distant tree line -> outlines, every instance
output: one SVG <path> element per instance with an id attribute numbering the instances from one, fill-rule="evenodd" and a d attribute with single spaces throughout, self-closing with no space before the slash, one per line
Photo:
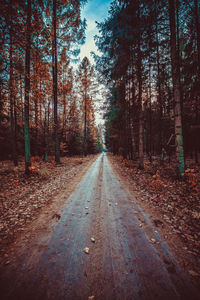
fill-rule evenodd
<path id="1" fill-rule="evenodd" d="M 76 71 L 70 65 L 71 59 L 79 54 L 79 46 L 84 42 L 85 20 L 81 20 L 80 12 L 85 0 L 64 1 L 60 0 L 5 0 L 0 3 L 0 96 L 0 159 L 12 159 L 17 166 L 19 155 L 25 155 L 26 173 L 29 173 L 29 168 L 31 164 L 31 156 L 40 155 L 46 161 L 49 155 L 55 155 L 56 162 L 60 163 L 60 155 L 73 155 L 95 153 L 101 149 L 99 133 L 95 123 L 93 97 L 94 93 L 94 71 L 88 59 L 84 58 Z"/>
<path id="2" fill-rule="evenodd" d="M 161 164 L 165 153 L 170 157 L 176 153 L 177 169 L 179 176 L 184 173 L 186 155 L 194 158 L 197 164 L 200 147 L 200 4 L 198 0 L 114 0 L 111 4 L 107 19 L 98 24 L 99 35 L 95 37 L 98 49 L 102 52 L 102 56 L 94 55 L 96 62 L 96 66 L 103 82 L 107 84 L 110 91 L 107 104 L 108 108 L 105 116 L 106 122 L 106 140 L 107 148 L 115 154 L 120 154 L 127 158 L 134 159 L 139 159 L 139 167 L 144 168 L 144 154 L 148 156 L 151 162 L 153 155 L 159 155 Z"/>

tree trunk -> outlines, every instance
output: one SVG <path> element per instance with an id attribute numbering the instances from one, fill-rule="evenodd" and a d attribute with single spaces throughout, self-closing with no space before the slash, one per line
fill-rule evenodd
<path id="1" fill-rule="evenodd" d="M 53 0 L 53 30 L 54 34 L 53 39 L 53 49 L 52 53 L 53 61 L 53 86 L 54 106 L 54 125 L 55 145 L 55 160 L 58 165 L 60 162 L 60 148 L 59 143 L 58 126 L 57 107 L 57 34 L 56 30 L 57 22 L 57 1 L 55 0 Z"/>
<path id="2" fill-rule="evenodd" d="M 137 69 L 138 75 L 138 85 L 139 83 L 138 90 L 138 96 L 139 114 L 139 168 L 142 169 L 144 168 L 144 142 L 143 133 L 144 135 L 143 117 L 142 98 L 142 67 L 141 54 L 140 43 L 140 39 L 141 37 L 139 35 L 138 48 L 138 71 Z"/>
<path id="3" fill-rule="evenodd" d="M 199 90 L 200 82 L 200 30 L 199 19 L 198 4 L 197 0 L 194 0 L 195 10 L 195 17 L 196 29 L 196 33 L 197 47 L 198 59 L 197 82 L 196 87 L 197 85 L 196 104 L 196 125 L 198 122 L 198 104 L 200 100 Z M 195 142 L 195 162 L 198 163 L 198 150 L 199 152 L 198 145 L 199 147 L 198 139 L 196 139 Z"/>
<path id="4" fill-rule="evenodd" d="M 27 24 L 26 33 L 26 43 L 25 64 L 25 91 L 24 112 L 24 129 L 25 149 L 25 173 L 29 175 L 30 171 L 29 168 L 31 164 L 30 157 L 30 145 L 29 124 L 29 108 L 30 88 L 30 53 L 31 33 L 31 0 L 29 0 L 27 4 L 27 19 L 26 26 Z"/>
<path id="5" fill-rule="evenodd" d="M 195 8 L 195 15 L 196 31 L 197 46 L 198 58 L 198 80 L 200 80 L 200 27 L 199 20 L 198 5 L 198 1 L 196 0 L 194 0 Z"/>
<path id="6" fill-rule="evenodd" d="M 178 170 L 178 174 L 180 177 L 183 175 L 185 168 L 184 157 L 183 140 L 182 127 L 181 108 L 180 87 L 179 82 L 180 84 L 179 75 L 180 74 L 178 69 L 179 63 L 177 47 L 176 27 L 175 20 L 175 9 L 174 0 L 169 0 L 169 8 L 170 30 L 170 40 L 171 54 L 172 76 L 173 83 L 174 101 L 174 109 L 175 129 L 176 151 L 177 164 Z"/>
<path id="7" fill-rule="evenodd" d="M 132 152 L 132 159 L 135 159 L 136 145 L 134 133 L 134 120 L 133 115 L 134 109 L 133 109 L 135 102 L 136 97 L 135 92 L 135 83 L 134 78 L 135 80 L 135 75 L 133 71 L 133 61 L 131 61 L 131 87 L 132 91 L 131 95 L 132 93 L 131 104 L 131 136 Z"/>
<path id="8" fill-rule="evenodd" d="M 159 104 L 159 150 L 160 160 L 160 164 L 163 164 L 163 158 L 164 160 L 163 151 L 163 134 L 162 125 L 163 111 L 162 98 L 161 91 L 160 66 L 160 59 L 159 48 L 158 31 L 158 26 L 156 21 L 156 45 L 157 69 L 157 77 L 158 93 L 157 100 Z"/>
<path id="9" fill-rule="evenodd" d="M 35 147 L 35 151 L 39 150 L 38 149 L 38 97 L 36 94 L 35 101 L 35 145 L 36 143 Z"/>
<path id="10" fill-rule="evenodd" d="M 13 82 L 13 30 L 12 17 L 13 19 L 12 12 L 12 0 L 10 0 L 9 4 L 10 12 L 10 33 L 9 31 L 10 37 L 10 45 L 9 52 L 10 68 L 9 72 L 10 74 L 9 83 L 9 87 L 10 107 L 10 115 L 11 133 L 12 153 L 12 159 L 16 167 L 18 164 L 17 158 L 16 139 L 15 129 L 16 125 L 15 122 L 15 118 L 14 109 L 15 111 L 14 102 Z"/>
<path id="11" fill-rule="evenodd" d="M 44 161 L 47 162 L 48 158 L 49 141 L 49 132 L 50 116 L 50 100 L 48 103 L 47 116 L 47 120 L 46 117 L 46 111 L 45 114 L 45 125 L 46 131 L 45 129 L 46 133 L 45 144 L 45 148 Z"/>
<path id="12" fill-rule="evenodd" d="M 152 161 L 152 137 L 153 139 L 152 132 L 152 99 L 151 82 L 151 65 L 149 62 L 149 159 L 151 163 Z"/>
<path id="13" fill-rule="evenodd" d="M 20 72 L 20 88 L 19 86 L 20 92 L 20 102 L 22 105 L 23 101 L 23 84 L 22 75 Z M 21 112 L 21 121 L 23 125 L 24 122 L 24 110 L 22 107 Z"/>
<path id="14" fill-rule="evenodd" d="M 63 110 L 63 121 L 62 136 L 62 141 L 65 141 L 64 133 L 66 132 L 66 95 L 64 91 L 64 95 Z"/>
<path id="15" fill-rule="evenodd" d="M 88 155 L 87 154 L 87 101 L 86 96 L 87 98 L 86 94 L 86 90 L 85 92 L 84 111 L 84 156 Z"/>
<path id="16" fill-rule="evenodd" d="M 15 152 L 16 166 L 18 165 L 18 159 L 17 144 L 17 112 L 16 108 L 17 106 L 16 102 L 16 98 L 14 95 L 14 123 L 15 125 L 14 130 L 14 134 L 15 148 Z"/>
<path id="17" fill-rule="evenodd" d="M 133 159 L 132 143 L 131 132 L 131 96 L 130 98 L 131 92 L 131 84 L 130 80 L 131 78 L 131 74 L 129 70 L 128 79 L 128 97 L 127 102 L 128 100 L 128 106 L 127 104 L 128 108 L 128 141 L 129 155 L 129 159 Z"/>

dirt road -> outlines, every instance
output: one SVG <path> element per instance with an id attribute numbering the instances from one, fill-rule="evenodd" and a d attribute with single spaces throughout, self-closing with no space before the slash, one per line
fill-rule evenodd
<path id="1" fill-rule="evenodd" d="M 158 234 L 154 232 L 154 239 L 146 233 L 140 223 L 137 212 L 143 213 L 140 208 L 131 204 L 133 200 L 126 189 L 121 184 L 115 175 L 105 154 L 101 154 L 90 168 L 68 200 L 61 216 L 55 216 L 57 223 L 51 235 L 46 237 L 49 233 L 44 231 L 39 235 L 34 237 L 35 241 L 29 241 L 29 245 L 35 246 L 24 249 L 15 258 L 13 263 L 2 268 L 0 277 L 1 289 L 0 299 L 31 299 L 53 299 L 57 300 L 72 299 L 118 299 L 122 300 L 129 299 L 143 299 L 147 300 L 160 299 L 198 299 L 197 295 L 185 274 L 176 265 L 164 241 L 160 240 Z M 89 254 L 84 253 L 84 247 L 89 247 Z M 158 242 L 161 250 L 156 247 Z M 92 236 L 96 241 L 91 241 Z"/>

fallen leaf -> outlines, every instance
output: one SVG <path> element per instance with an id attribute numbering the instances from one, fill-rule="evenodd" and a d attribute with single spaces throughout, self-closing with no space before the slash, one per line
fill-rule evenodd
<path id="1" fill-rule="evenodd" d="M 154 243 L 157 241 L 153 238 L 151 238 L 151 242 Z"/>
<path id="2" fill-rule="evenodd" d="M 200 276 L 200 274 L 199 274 L 196 272 L 192 270 L 190 270 L 188 271 L 191 276 Z"/>
<path id="3" fill-rule="evenodd" d="M 86 247 L 85 246 L 84 251 L 86 254 L 89 254 L 89 249 L 90 248 Z"/>

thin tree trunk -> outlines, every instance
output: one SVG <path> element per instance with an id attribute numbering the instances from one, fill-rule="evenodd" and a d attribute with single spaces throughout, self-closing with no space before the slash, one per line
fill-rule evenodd
<path id="1" fill-rule="evenodd" d="M 36 94 L 35 101 L 35 141 L 36 146 L 35 148 L 37 152 L 38 146 L 38 101 L 37 97 L 38 97 Z"/>
<path id="2" fill-rule="evenodd" d="M 27 19 L 26 26 L 27 24 L 26 33 L 26 44 L 25 65 L 25 91 L 24 112 L 24 129 L 25 149 L 25 173 L 29 175 L 30 171 L 29 168 L 31 164 L 30 157 L 30 145 L 29 124 L 29 108 L 30 88 L 30 53 L 31 33 L 31 0 L 29 0 L 27 4 Z"/>
<path id="3" fill-rule="evenodd" d="M 63 122 L 62 135 L 62 139 L 64 142 L 64 135 L 66 128 L 66 96 L 64 91 L 64 95 L 63 110 Z"/>
<path id="4" fill-rule="evenodd" d="M 66 101 L 67 103 L 66 98 L 66 92 L 64 88 L 63 95 L 63 118 L 62 133 L 61 138 L 62 136 L 62 141 L 65 141 L 64 134 L 66 130 Z M 63 84 L 66 85 L 66 71 L 63 64 L 62 68 L 63 78 Z"/>
<path id="5" fill-rule="evenodd" d="M 140 43 L 140 39 L 141 37 L 139 35 L 138 48 L 138 82 L 139 86 L 138 87 L 138 96 L 139 114 L 139 168 L 142 169 L 144 168 L 144 136 L 143 138 L 144 130 L 143 117 L 142 98 L 142 75 L 141 54 Z"/>
<path id="6" fill-rule="evenodd" d="M 10 47 L 9 51 L 10 69 L 9 87 L 10 105 L 10 112 L 11 134 L 12 152 L 12 159 L 14 163 L 15 167 L 16 166 L 18 165 L 16 149 L 16 140 L 15 129 L 16 123 L 15 125 L 14 110 L 14 100 L 13 81 L 13 30 L 12 17 L 13 19 L 12 12 L 12 0 L 10 0 L 9 4 L 10 12 Z"/>
<path id="7" fill-rule="evenodd" d="M 48 103 L 47 118 L 47 125 L 46 122 L 46 111 L 45 114 L 45 119 L 46 133 L 45 146 L 45 150 L 44 161 L 47 162 L 48 158 L 49 141 L 49 131 L 50 115 L 50 100 Z"/>
<path id="8" fill-rule="evenodd" d="M 16 106 L 17 108 L 16 102 L 16 98 L 14 95 L 14 121 L 15 125 L 14 130 L 14 134 L 15 148 L 16 164 L 17 166 L 18 164 L 18 158 L 17 143 L 17 113 Z"/>
<path id="9" fill-rule="evenodd" d="M 36 152 L 38 148 L 38 93 L 36 92 L 35 95 L 34 99 L 35 109 L 35 141 L 36 147 L 35 145 Z M 38 87 L 37 71 L 37 62 L 36 60 L 36 65 L 35 74 L 36 72 L 35 76 L 36 75 L 34 79 L 36 87 L 36 89 L 37 92 Z M 37 61 L 37 58 L 36 59 Z"/>
<path id="10" fill-rule="evenodd" d="M 138 38 L 137 57 L 137 69 L 138 89 L 138 97 L 139 117 L 139 168 L 142 169 L 144 168 L 144 131 L 143 116 L 142 97 L 142 65 L 141 46 L 141 35 L 140 28 L 141 24 L 140 17 L 140 4 L 138 1 L 138 23 L 139 21 L 138 29 L 139 27 Z"/>
<path id="11" fill-rule="evenodd" d="M 196 103 L 195 102 L 196 108 L 196 125 L 198 122 L 198 105 L 200 98 L 199 92 L 200 74 L 200 30 L 199 19 L 198 4 L 197 0 L 194 0 L 195 10 L 195 18 L 196 28 L 196 32 L 197 48 L 198 58 L 197 83 L 197 88 Z M 198 163 L 198 147 L 199 143 L 197 138 L 195 141 L 195 162 Z"/>
<path id="12" fill-rule="evenodd" d="M 177 65 L 178 70 L 178 74 L 180 90 L 181 104 L 181 112 L 183 109 L 183 94 L 181 82 L 181 74 L 180 70 L 181 66 L 181 62 L 180 47 L 180 43 L 179 38 L 180 34 L 179 25 L 179 7 L 180 5 L 179 0 L 176 0 L 176 31 L 177 47 L 177 53 L 178 67 Z"/>
<path id="13" fill-rule="evenodd" d="M 157 71 L 158 75 L 157 80 L 158 90 L 158 94 L 159 112 L 159 147 L 160 163 L 163 164 L 163 139 L 162 134 L 163 136 L 162 127 L 163 110 L 162 103 L 161 87 L 160 70 L 160 62 L 159 45 L 158 34 L 158 30 L 157 21 L 156 24 L 156 47 L 157 67 Z"/>
<path id="14" fill-rule="evenodd" d="M 185 168 L 184 157 L 183 140 L 182 127 L 181 108 L 180 89 L 180 85 L 178 65 L 178 53 L 176 45 L 177 45 L 176 33 L 175 14 L 175 9 L 174 0 L 169 0 L 169 8 L 170 30 L 170 39 L 171 53 L 172 75 L 173 82 L 174 102 L 174 107 L 175 129 L 176 151 L 177 164 L 178 170 L 178 174 L 180 177 L 183 175 Z"/>
<path id="15" fill-rule="evenodd" d="M 20 89 L 19 87 L 20 91 L 20 98 L 21 104 L 20 102 L 21 106 L 23 102 L 23 84 L 22 79 L 22 75 L 20 72 Z M 24 110 L 22 107 L 21 112 L 21 121 L 23 125 L 24 119 Z"/>
<path id="16" fill-rule="evenodd" d="M 128 81 L 128 136 L 129 152 L 129 159 L 133 159 L 132 145 L 131 130 L 131 105 L 130 101 L 131 97 L 130 99 L 131 91 L 130 76 L 131 74 L 129 70 Z"/>
<path id="17" fill-rule="evenodd" d="M 197 46 L 198 58 L 198 79 L 200 79 L 200 29 L 199 18 L 198 5 L 198 1 L 196 0 L 194 0 L 195 8 L 195 15 L 196 31 Z"/>
<path id="18" fill-rule="evenodd" d="M 133 64 L 133 60 L 131 63 L 131 75 L 132 87 L 132 91 L 131 108 L 131 136 L 132 152 L 132 159 L 136 158 L 135 157 L 136 146 L 135 144 L 134 127 L 134 126 L 133 109 L 136 96 L 135 95 L 135 88 L 134 84 L 135 85 L 134 79 Z"/>
<path id="19" fill-rule="evenodd" d="M 87 106 L 86 99 L 87 101 L 86 96 L 86 90 L 85 92 L 84 111 L 84 156 L 88 155 L 87 154 L 87 148 L 86 150 L 87 143 L 86 138 L 87 140 Z"/>
<path id="20" fill-rule="evenodd" d="M 149 159 L 151 163 L 152 161 L 152 137 L 153 139 L 152 134 L 152 99 L 151 82 L 151 66 L 149 62 Z"/>
<path id="21" fill-rule="evenodd" d="M 53 30 L 54 34 L 53 41 L 53 49 L 52 53 L 53 57 L 53 85 L 54 105 L 54 125 L 55 145 L 55 160 L 58 165 L 60 162 L 60 149 L 59 142 L 58 125 L 57 106 L 57 33 L 56 29 L 57 23 L 57 1 L 55 0 L 53 0 Z"/>

